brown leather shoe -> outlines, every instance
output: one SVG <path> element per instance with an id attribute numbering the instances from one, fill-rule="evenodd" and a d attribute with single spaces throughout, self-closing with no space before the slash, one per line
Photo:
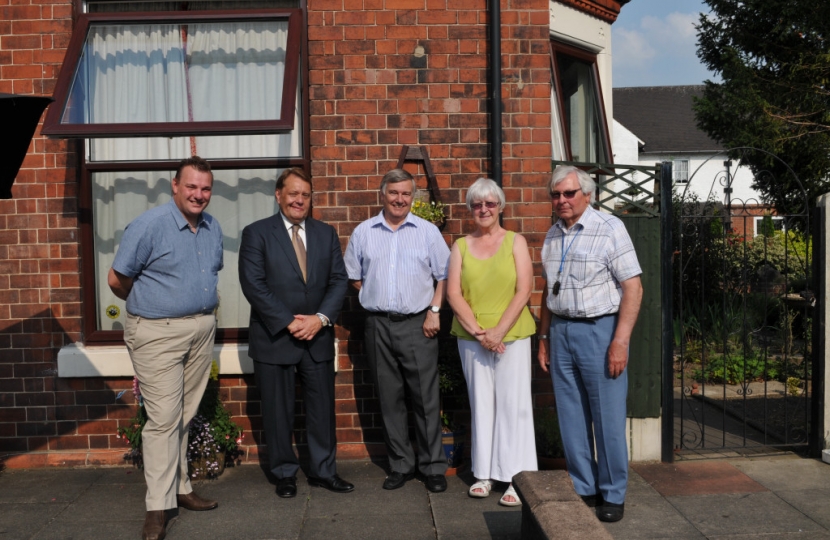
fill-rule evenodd
<path id="1" fill-rule="evenodd" d="M 179 507 L 182 507 L 191 511 L 205 511 L 214 509 L 218 507 L 218 502 L 204 499 L 198 496 L 194 491 L 188 494 L 177 494 L 177 503 Z"/>
<path id="2" fill-rule="evenodd" d="M 142 540 L 164 540 L 166 533 L 166 513 L 163 509 L 158 511 L 147 511 L 146 514 L 142 535 Z"/>

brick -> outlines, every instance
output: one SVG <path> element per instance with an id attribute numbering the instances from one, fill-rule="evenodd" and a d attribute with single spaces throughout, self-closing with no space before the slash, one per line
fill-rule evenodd
<path id="1" fill-rule="evenodd" d="M 375 54 L 375 44 L 371 41 L 343 41 L 335 43 L 335 52 L 339 55 L 350 55 L 359 54 L 366 55 Z"/>
<path id="2" fill-rule="evenodd" d="M 337 144 L 377 144 L 377 137 L 375 132 L 371 131 L 337 131 L 336 136 Z"/>
<path id="3" fill-rule="evenodd" d="M 337 103 L 336 110 L 337 114 L 375 114 L 377 111 L 377 102 L 369 100 L 355 100 L 353 101 L 341 101 Z"/>

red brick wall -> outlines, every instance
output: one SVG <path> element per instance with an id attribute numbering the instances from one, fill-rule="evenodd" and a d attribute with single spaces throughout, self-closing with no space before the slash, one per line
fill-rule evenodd
<path id="1" fill-rule="evenodd" d="M 319 217 L 336 225 L 344 243 L 356 225 L 379 211 L 378 188 L 382 175 L 395 166 L 403 145 L 426 145 L 443 201 L 451 204 L 450 218 L 443 231 L 449 243 L 471 227 L 463 203 L 464 189 L 479 177 L 490 175 L 487 85 L 488 59 L 486 0 L 309 0 L 309 28 L 312 173 L 315 179 L 315 204 Z M 502 0 L 503 134 L 504 187 L 509 203 L 505 211 L 505 227 L 526 234 L 536 260 L 550 222 L 551 205 L 543 188 L 551 170 L 550 117 L 550 73 L 548 47 L 548 2 L 539 0 L 513 1 Z M 379 414 L 362 352 L 362 324 L 357 296 L 351 295 L 338 332 L 341 350 L 337 380 L 339 456 L 364 456 L 382 442 Z M 412 163 L 405 168 L 417 174 L 421 188 L 427 186 L 422 169 Z M 536 390 L 549 394 L 549 380 L 540 380 Z M 538 291 L 532 301 L 539 303 Z"/>
<path id="2" fill-rule="evenodd" d="M 487 85 L 488 50 L 486 1 L 478 0 L 308 0 L 311 163 L 317 215 L 337 227 L 344 245 L 355 226 L 379 210 L 377 187 L 383 174 L 395 166 L 403 145 L 426 145 L 444 202 L 450 202 L 450 218 L 443 232 L 449 243 L 470 227 L 463 201 L 464 189 L 478 177 L 490 175 Z M 14 200 L 0 201 L 0 285 L 0 458 L 7 466 L 119 463 L 125 447 L 114 431 L 135 413 L 129 379 L 58 379 L 56 357 L 60 346 L 82 340 L 77 198 L 78 175 L 73 143 L 47 140 L 37 135 L 14 186 Z M 550 225 L 551 206 L 543 188 L 550 174 L 550 74 L 548 50 L 548 2 L 540 0 L 502 0 L 503 128 L 504 187 L 509 203 L 505 211 L 505 227 L 525 234 L 537 265 L 543 237 Z M 37 0 L 0 0 L 0 92 L 50 95 L 71 32 L 71 1 L 52 4 Z M 360 309 L 355 296 L 349 296 L 338 332 L 340 344 L 336 393 L 339 457 L 362 457 L 383 451 L 378 409 L 362 354 Z M 252 377 L 223 377 L 222 392 L 226 405 L 246 431 L 246 460 L 257 460 L 257 441 L 262 441 L 258 397 Z M 550 403 L 550 379 L 541 376 L 534 383 L 537 406 Z M 539 305 L 539 280 L 531 303 Z"/>

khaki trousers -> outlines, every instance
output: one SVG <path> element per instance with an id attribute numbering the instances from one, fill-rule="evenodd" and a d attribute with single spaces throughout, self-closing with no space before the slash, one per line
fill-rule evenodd
<path id="1" fill-rule="evenodd" d="M 210 374 L 216 325 L 216 319 L 214 314 L 165 319 L 148 319 L 128 314 L 124 337 L 140 387 L 148 419 L 142 431 L 142 449 L 147 487 L 146 502 L 147 511 L 164 510 L 177 507 L 176 494 L 189 494 L 192 490 L 187 469 L 187 448 L 189 423 L 196 414 Z"/>

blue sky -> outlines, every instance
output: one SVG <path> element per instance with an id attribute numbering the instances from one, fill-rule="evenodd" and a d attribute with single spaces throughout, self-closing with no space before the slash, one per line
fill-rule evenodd
<path id="1" fill-rule="evenodd" d="M 612 26 L 613 87 L 683 85 L 701 84 L 705 79 L 719 80 L 702 65 L 696 55 L 696 30 L 693 25 L 697 23 L 700 12 L 709 12 L 709 7 L 700 0 L 633 0 L 624 6 L 617 20 Z"/>

